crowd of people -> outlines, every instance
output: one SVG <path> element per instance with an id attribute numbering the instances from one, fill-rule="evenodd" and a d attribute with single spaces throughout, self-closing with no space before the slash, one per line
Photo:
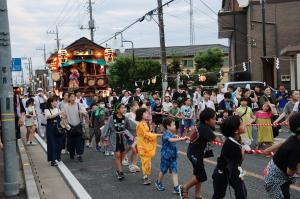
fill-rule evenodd
<path id="1" fill-rule="evenodd" d="M 57 161 L 61 161 L 61 154 L 67 151 L 71 159 L 77 158 L 79 162 L 83 162 L 84 147 L 94 147 L 96 152 L 102 152 L 107 156 L 114 156 L 117 180 L 123 181 L 125 177 L 122 166 L 128 166 L 129 172 L 137 172 L 142 171 L 143 177 L 142 184 L 147 185 L 151 184 L 150 176 L 151 172 L 151 160 L 156 154 L 157 139 L 162 139 L 160 172 L 154 184 L 158 191 L 164 191 L 163 180 L 165 174 L 169 171 L 171 172 L 174 186 L 174 193 L 179 194 L 181 198 L 188 198 L 188 191 L 191 187 L 195 187 L 195 198 L 201 198 L 201 184 L 207 180 L 203 159 L 211 157 L 213 153 L 208 143 L 215 140 L 222 141 L 214 134 L 215 128 L 219 124 L 221 133 L 226 138 L 215 170 L 212 176 L 214 183 L 214 199 L 224 198 L 227 186 L 233 187 L 236 198 L 247 198 L 247 190 L 243 180 L 243 170 L 241 166 L 244 159 L 245 150 L 256 149 L 263 149 L 268 156 L 272 150 L 277 152 L 266 169 L 266 190 L 272 198 L 289 198 L 289 186 L 296 179 L 300 166 L 300 129 L 300 107 L 298 91 L 288 92 L 284 85 L 280 85 L 276 94 L 270 87 L 241 88 L 235 88 L 230 87 L 225 91 L 223 85 L 212 91 L 206 90 L 201 86 L 192 91 L 180 85 L 178 89 L 168 89 L 160 99 L 160 92 L 144 93 L 138 88 L 132 92 L 124 90 L 119 95 L 114 90 L 108 96 L 104 96 L 102 92 L 87 95 L 79 91 L 60 93 L 59 97 L 52 93 L 47 93 L 39 88 L 35 96 L 25 96 L 21 98 L 19 93 L 14 97 L 16 117 L 17 138 L 21 138 L 19 128 L 24 123 L 27 129 L 26 140 L 27 145 L 35 145 L 34 136 L 36 130 L 41 137 L 47 141 L 48 160 L 52 166 L 57 166 Z M 179 185 L 177 163 L 178 153 L 176 142 L 185 141 L 188 145 L 187 156 L 193 167 L 193 177 L 183 185 Z M 289 128 L 282 126 L 287 122 L 293 133 L 285 143 L 274 144 L 274 138 L 281 132 Z M 141 163 L 140 168 L 137 162 L 139 156 Z M 25 124 L 21 118 L 25 118 Z"/>

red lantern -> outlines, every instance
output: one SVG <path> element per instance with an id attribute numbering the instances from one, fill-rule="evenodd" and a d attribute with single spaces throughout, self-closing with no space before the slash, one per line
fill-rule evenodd
<path id="1" fill-rule="evenodd" d="M 202 74 L 200 75 L 199 76 L 199 81 L 201 82 L 205 82 L 206 80 L 206 76 Z"/>

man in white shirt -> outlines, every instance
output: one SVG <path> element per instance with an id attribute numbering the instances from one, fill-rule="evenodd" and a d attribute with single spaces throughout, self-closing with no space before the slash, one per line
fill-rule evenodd
<path id="1" fill-rule="evenodd" d="M 217 99 L 217 103 L 219 104 L 224 98 L 224 92 L 225 94 L 224 90 L 224 86 L 222 83 L 221 86 L 220 84 L 218 88 Z"/>
<path id="2" fill-rule="evenodd" d="M 80 91 L 76 91 L 75 94 L 76 94 L 76 98 L 75 102 L 80 104 L 84 106 L 83 107 L 86 109 L 90 107 L 89 106 L 88 107 L 87 102 L 85 98 L 83 97 L 81 92 Z"/>
<path id="3" fill-rule="evenodd" d="M 210 94 L 208 92 L 204 92 L 204 96 L 203 97 L 204 99 L 201 105 L 201 113 L 204 109 L 209 108 L 213 108 L 211 109 L 215 110 L 215 106 L 213 102 L 213 101 L 210 100 Z"/>
<path id="4" fill-rule="evenodd" d="M 139 88 L 137 88 L 136 91 L 137 96 L 143 101 L 145 98 L 143 94 L 141 93 L 141 89 Z"/>
<path id="5" fill-rule="evenodd" d="M 38 131 L 39 135 L 43 138 L 45 138 L 46 132 L 46 120 L 43 108 L 47 107 L 46 106 L 47 100 L 47 96 L 43 93 L 43 89 L 42 88 L 38 88 L 37 90 L 37 94 L 34 98 L 34 107 L 37 115 L 38 125 Z"/>
<path id="6" fill-rule="evenodd" d="M 125 90 L 124 95 L 121 100 L 121 103 L 125 105 L 126 107 L 128 105 L 129 99 L 130 98 L 129 93 L 130 92 L 126 91 Z"/>

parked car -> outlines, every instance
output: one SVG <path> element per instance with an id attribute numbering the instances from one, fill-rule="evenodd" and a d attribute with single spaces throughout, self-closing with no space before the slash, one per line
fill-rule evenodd
<path id="1" fill-rule="evenodd" d="M 224 91 L 228 91 L 228 88 L 231 87 L 232 87 L 234 91 L 235 90 L 239 87 L 242 89 L 248 88 L 249 89 L 254 90 L 254 89 L 257 85 L 261 88 L 265 87 L 267 84 L 265 82 L 255 81 L 238 81 L 236 82 L 228 82 L 224 84 Z M 276 93 L 277 91 L 277 90 L 269 86 L 271 88 L 272 92 L 272 93 Z"/>

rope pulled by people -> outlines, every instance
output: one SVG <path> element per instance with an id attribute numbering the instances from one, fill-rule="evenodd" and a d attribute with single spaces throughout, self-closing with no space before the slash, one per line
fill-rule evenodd
<path id="1" fill-rule="evenodd" d="M 248 154 L 253 154 L 264 155 L 273 156 L 274 154 L 273 152 L 267 153 L 266 154 L 264 150 L 252 149 L 250 150 L 245 150 L 245 153 Z M 214 145 L 222 147 L 224 144 L 223 142 L 217 141 L 216 140 L 214 141 L 210 142 Z"/>

